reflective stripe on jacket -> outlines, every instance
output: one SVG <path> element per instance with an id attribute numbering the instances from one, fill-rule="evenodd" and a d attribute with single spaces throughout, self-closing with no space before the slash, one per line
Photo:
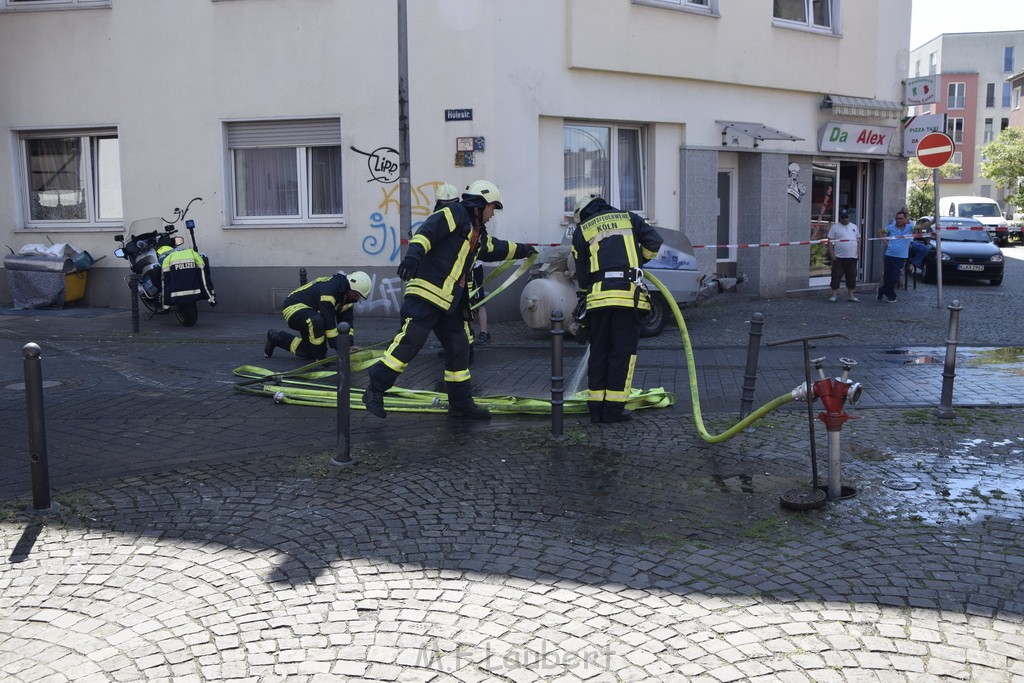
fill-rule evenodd
<path id="1" fill-rule="evenodd" d="M 646 311 L 651 309 L 648 298 L 640 294 L 637 285 L 632 282 L 631 272 L 656 256 L 663 240 L 656 230 L 635 213 L 619 211 L 610 206 L 605 210 L 600 211 L 577 226 L 572 236 L 572 253 L 576 261 L 576 272 L 581 291 L 587 292 L 587 308 L 591 309 L 609 306 L 637 308 Z"/>
<path id="2" fill-rule="evenodd" d="M 317 278 L 293 291 L 284 301 L 283 316 L 287 322 L 297 311 L 309 308 L 317 312 L 323 321 L 325 336 L 329 339 L 337 337 L 337 325 L 346 321 L 350 326 L 350 335 L 354 335 L 354 304 L 345 300 L 344 295 L 351 289 L 345 275 L 337 275 Z"/>

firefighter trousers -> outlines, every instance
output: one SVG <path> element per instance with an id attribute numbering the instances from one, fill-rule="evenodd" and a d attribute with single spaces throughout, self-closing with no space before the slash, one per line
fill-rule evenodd
<path id="1" fill-rule="evenodd" d="M 615 307 L 601 307 L 586 311 L 589 329 L 590 355 L 588 365 L 588 407 L 593 420 L 601 421 L 621 415 L 630 394 L 640 335 L 640 328 L 635 308 Z"/>
<path id="2" fill-rule="evenodd" d="M 301 334 L 297 337 L 284 331 L 277 331 L 273 339 L 277 347 L 287 350 L 301 359 L 318 360 L 326 357 L 328 348 L 323 321 L 318 312 L 311 308 L 302 308 L 291 315 L 287 320 L 288 326 Z"/>
<path id="3" fill-rule="evenodd" d="M 382 393 L 394 385 L 400 375 L 422 348 L 432 331 L 437 335 L 446 351 L 444 378 L 450 404 L 457 407 L 472 401 L 472 391 L 469 368 L 469 342 L 463 319 L 459 310 L 444 311 L 418 297 L 405 297 L 400 313 L 403 319 L 402 328 L 380 360 L 372 366 L 368 372 L 372 389 Z"/>

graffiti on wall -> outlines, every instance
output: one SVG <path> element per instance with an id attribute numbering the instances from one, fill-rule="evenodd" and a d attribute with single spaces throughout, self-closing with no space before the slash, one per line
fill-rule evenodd
<path id="1" fill-rule="evenodd" d="M 401 282 L 400 278 L 395 277 L 389 278 L 378 278 L 373 276 L 370 296 L 365 300 L 358 301 L 355 305 L 356 314 L 364 314 L 376 312 L 388 315 L 393 313 L 398 314 L 402 297 Z"/>
<path id="2" fill-rule="evenodd" d="M 401 242 L 398 229 L 392 222 L 398 223 L 400 206 L 398 185 L 381 188 L 382 198 L 375 211 L 370 214 L 369 219 L 370 233 L 363 238 L 361 245 L 364 253 L 370 256 L 385 256 L 389 262 L 397 262 L 400 255 Z M 411 215 L 427 217 L 432 211 L 435 191 L 444 181 L 433 181 L 411 187 Z M 413 221 L 410 227 L 413 234 L 423 221 Z"/>
<path id="3" fill-rule="evenodd" d="M 395 149 L 388 147 L 379 147 L 372 152 L 365 152 L 350 145 L 351 150 L 367 157 L 367 166 L 371 177 L 366 182 L 394 183 L 398 179 L 399 165 L 399 153 Z"/>

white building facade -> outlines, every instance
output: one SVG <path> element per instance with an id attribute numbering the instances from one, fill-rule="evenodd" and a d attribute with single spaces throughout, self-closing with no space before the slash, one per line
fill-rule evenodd
<path id="1" fill-rule="evenodd" d="M 539 244 L 559 243 L 578 194 L 596 190 L 620 208 L 636 211 L 663 230 L 683 230 L 694 245 L 703 271 L 746 274 L 745 293 L 776 298 L 822 285 L 824 246 L 789 245 L 823 236 L 840 209 L 850 209 L 866 234 L 886 224 L 905 201 L 906 164 L 901 152 L 902 81 L 908 72 L 910 0 L 516 0 L 408 0 L 410 166 L 413 226 L 430 212 L 434 187 L 446 181 L 462 187 L 481 177 L 499 184 L 506 206 L 490 226 L 502 238 Z M 235 312 L 270 312 L 296 284 L 300 267 L 315 276 L 342 269 L 365 269 L 375 277 L 374 296 L 359 308 L 365 314 L 396 316 L 401 287 L 394 274 L 399 258 L 398 1 L 365 0 L 0 0 L 0 235 L 4 244 L 67 242 L 96 256 L 113 252 L 114 240 L 134 219 L 170 215 L 197 195 L 204 199 L 191 207 L 200 248 L 210 256 L 221 308 Z M 87 304 L 127 307 L 126 263 L 110 257 L 90 270 Z M 862 279 L 872 279 L 881 261 L 873 244 L 865 248 Z M 514 291 L 493 307 L 498 317 L 517 318 Z M 0 277 L 0 301 L 11 301 L 5 280 Z"/>

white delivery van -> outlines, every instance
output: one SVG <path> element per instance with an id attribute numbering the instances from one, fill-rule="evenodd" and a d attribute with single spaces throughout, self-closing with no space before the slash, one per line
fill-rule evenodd
<path id="1" fill-rule="evenodd" d="M 974 196 L 952 196 L 940 198 L 939 203 L 939 211 L 941 216 L 949 216 L 974 218 L 984 224 L 988 229 L 988 234 L 998 245 L 1005 246 L 1008 241 L 1008 223 L 996 201 L 990 198 Z"/>

